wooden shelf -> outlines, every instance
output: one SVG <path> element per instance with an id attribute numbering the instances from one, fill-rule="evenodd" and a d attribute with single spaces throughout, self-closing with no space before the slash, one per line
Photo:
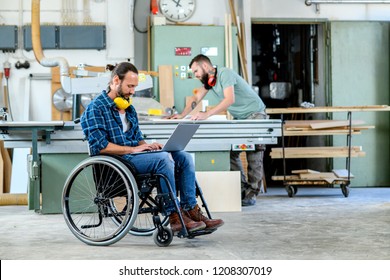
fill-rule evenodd
<path id="1" fill-rule="evenodd" d="M 333 135 L 347 135 L 351 132 L 351 134 L 361 134 L 361 130 L 365 130 L 375 128 L 375 126 L 363 126 L 364 121 L 357 120 L 352 122 L 352 126 L 350 132 L 349 121 L 329 120 L 289 120 L 284 122 L 284 136 L 310 136 Z"/>
<path id="2" fill-rule="evenodd" d="M 349 150 L 348 147 L 295 147 L 291 148 L 289 147 L 284 149 L 284 156 L 287 160 L 287 158 L 328 158 L 343 157 L 347 157 L 350 155 L 348 154 Z M 358 146 L 352 146 L 351 149 L 351 157 L 364 157 L 366 153 L 362 151 L 362 147 Z M 270 155 L 273 159 L 279 158 L 283 158 L 283 148 L 272 148 Z"/>
<path id="3" fill-rule="evenodd" d="M 366 106 L 345 106 L 325 107 L 303 108 L 302 107 L 282 108 L 267 108 L 266 111 L 267 114 L 282 114 L 305 113 L 315 113 L 338 112 L 354 112 L 381 111 L 390 111 L 390 106 L 386 105 L 370 105 Z"/>
<path id="4" fill-rule="evenodd" d="M 284 132 L 284 136 L 315 136 L 334 135 L 348 135 L 349 133 L 349 129 L 342 129 L 337 130 L 320 130 L 316 131 L 312 130 L 285 130 Z M 356 135 L 361 134 L 360 130 L 358 131 L 356 131 L 352 130 L 351 134 Z"/>

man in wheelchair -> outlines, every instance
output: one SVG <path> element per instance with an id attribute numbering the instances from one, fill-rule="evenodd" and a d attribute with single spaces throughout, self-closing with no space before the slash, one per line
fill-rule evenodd
<path id="1" fill-rule="evenodd" d="M 178 190 L 180 197 L 180 201 L 175 197 L 177 203 L 180 207 L 182 219 L 188 232 L 191 233 L 202 230 L 213 230 L 223 225 L 223 219 L 214 219 L 204 216 L 196 201 L 195 168 L 191 155 L 184 151 L 168 153 L 166 152 L 133 154 L 137 152 L 159 150 L 163 147 L 158 143 L 149 144 L 144 140 L 139 127 L 137 113 L 131 103 L 131 98 L 138 83 L 138 69 L 132 64 L 125 61 L 113 67 L 109 87 L 91 102 L 81 117 L 81 125 L 84 133 L 88 140 L 91 155 L 107 154 L 120 156 L 130 164 L 136 172 L 142 174 L 146 173 L 163 174 L 168 180 L 174 193 Z M 176 209 L 174 201 L 169 200 L 164 205 L 164 213 L 169 216 L 169 223 L 174 234 L 182 230 L 181 218 Z M 166 183 L 161 182 L 161 189 L 163 193 L 168 193 L 169 189 Z"/>

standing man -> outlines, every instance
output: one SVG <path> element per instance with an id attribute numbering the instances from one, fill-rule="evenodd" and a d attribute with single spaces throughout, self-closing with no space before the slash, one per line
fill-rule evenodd
<path id="1" fill-rule="evenodd" d="M 222 67 L 218 68 L 213 66 L 210 60 L 207 56 L 200 54 L 193 58 L 189 65 L 195 77 L 199 79 L 204 86 L 196 90 L 196 93 L 181 113 L 171 116 L 171 118 L 183 118 L 193 110 L 191 106 L 193 102 L 199 103 L 206 95 L 209 92 L 222 101 L 213 108 L 206 112 L 198 112 L 191 117 L 192 120 L 202 120 L 226 110 L 237 120 L 252 119 L 266 119 L 265 107 L 264 103 L 248 83 L 239 75 L 231 69 Z M 263 161 L 264 145 L 255 145 L 255 151 L 246 151 L 248 166 L 248 178 L 246 179 L 241 161 L 239 156 L 240 152 L 231 151 L 230 157 L 231 171 L 241 171 L 242 202 L 242 206 L 248 206 L 255 205 L 256 201 L 256 197 L 259 193 L 261 184 L 263 177 Z"/>
<path id="2" fill-rule="evenodd" d="M 129 99 L 133 95 L 138 84 L 138 71 L 132 63 L 122 62 L 112 70 L 111 78 L 108 88 L 104 91 L 91 102 L 81 117 L 81 126 L 88 140 L 91 155 L 105 154 L 120 155 L 133 166 L 138 173 L 158 173 L 166 176 L 175 194 L 178 189 L 180 196 L 180 203 L 178 200 L 186 229 L 191 233 L 203 229 L 213 229 L 222 226 L 224 222 L 220 219 L 210 219 L 202 214 L 201 208 L 197 205 L 195 182 L 195 168 L 191 155 L 185 151 L 133 154 L 139 152 L 149 150 L 160 150 L 163 146 L 158 143 L 149 144 L 144 140 L 139 127 L 137 113 Z M 176 233 L 180 231 L 182 227 L 179 216 L 172 201 L 168 200 L 165 205 L 165 214 L 169 216 L 169 220 L 172 231 Z M 164 193 L 168 193 L 168 187 L 162 179 L 161 188 Z"/>

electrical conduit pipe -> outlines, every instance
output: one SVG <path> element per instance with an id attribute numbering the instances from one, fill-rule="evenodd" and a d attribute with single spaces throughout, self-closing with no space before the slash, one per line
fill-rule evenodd
<path id="1" fill-rule="evenodd" d="M 61 85 L 65 92 L 70 93 L 71 89 L 70 79 L 69 74 L 69 67 L 68 63 L 66 59 L 61 57 L 51 58 L 46 58 L 43 53 L 41 42 L 40 31 L 40 0 L 32 0 L 31 28 L 32 40 L 32 45 L 34 54 L 36 59 L 42 66 L 47 67 L 53 67 L 60 66 L 60 77 Z"/>

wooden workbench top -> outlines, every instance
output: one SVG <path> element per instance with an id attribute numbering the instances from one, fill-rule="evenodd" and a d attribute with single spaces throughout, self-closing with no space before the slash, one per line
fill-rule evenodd
<path id="1" fill-rule="evenodd" d="M 321 107 L 305 108 L 301 107 L 281 108 L 267 108 L 266 111 L 267 114 L 283 114 L 304 113 L 314 113 L 337 112 L 355 112 L 360 111 L 358 112 L 369 111 L 390 111 L 390 106 L 386 105 L 369 105 L 367 106 L 345 106 L 325 107 Z"/>

